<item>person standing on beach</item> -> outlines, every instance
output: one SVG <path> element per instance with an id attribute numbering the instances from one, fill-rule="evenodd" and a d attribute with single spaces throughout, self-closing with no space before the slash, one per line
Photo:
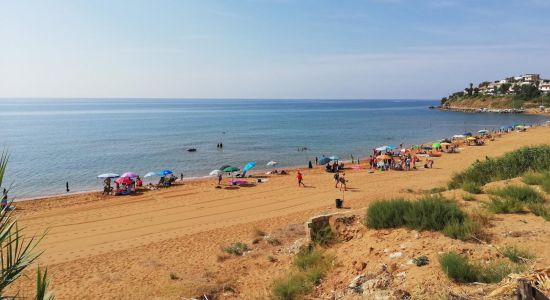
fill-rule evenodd
<path id="1" fill-rule="evenodd" d="M 340 189 L 340 190 L 347 191 L 347 185 L 346 183 L 347 181 L 345 177 L 345 173 L 343 173 L 340 177 L 339 175 Z"/>
<path id="2" fill-rule="evenodd" d="M 68 180 L 66 183 L 66 192 L 69 192 L 70 191 L 69 186 Z"/>
<path id="3" fill-rule="evenodd" d="M 339 173 L 335 173 L 334 176 L 335 184 L 335 188 L 338 188 L 339 178 L 340 177 Z"/>
<path id="4" fill-rule="evenodd" d="M 318 157 L 315 157 L 315 165 L 318 166 Z"/>
<path id="5" fill-rule="evenodd" d="M 221 184 L 222 178 L 222 173 L 219 173 L 218 176 L 218 186 L 222 185 Z"/>
<path id="6" fill-rule="evenodd" d="M 303 182 L 303 175 L 300 171 L 299 169 L 297 172 L 297 173 L 296 177 L 298 182 L 298 187 L 302 186 L 305 187 L 305 184 Z"/>
<path id="7" fill-rule="evenodd" d="M 308 164 L 309 169 L 312 169 L 313 168 L 311 159 L 309 162 L 309 166 Z"/>

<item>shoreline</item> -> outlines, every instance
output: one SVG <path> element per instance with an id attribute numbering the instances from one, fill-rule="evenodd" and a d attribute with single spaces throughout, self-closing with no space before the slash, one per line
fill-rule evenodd
<path id="1" fill-rule="evenodd" d="M 92 195 L 103 191 L 100 189 L 91 189 L 89 190 L 72 192 L 39 196 L 21 198 L 17 198 L 13 201 L 16 203 L 31 201 L 43 201 L 55 198 L 65 198 L 77 195 Z M 182 182 L 178 177 L 175 186 L 183 185 L 187 182 L 208 182 L 217 180 L 216 177 L 208 176 L 196 176 L 185 178 L 185 176 Z M 302 165 L 295 165 L 284 168 L 272 168 L 271 170 L 277 169 L 278 170 L 286 170 L 290 173 L 298 170 L 309 169 L 307 164 Z M 267 175 L 268 169 L 263 170 L 258 170 L 247 172 L 250 176 L 245 178 L 254 178 L 254 176 Z M 540 127 L 550 123 L 550 118 L 546 123 L 530 124 L 530 126 Z M 142 193 L 146 193 L 152 190 L 143 188 L 139 191 Z M 370 156 L 358 157 L 362 163 L 364 161 Z M 427 141 L 417 144 L 430 144 L 436 140 L 432 141 Z M 351 160 L 339 160 L 346 164 L 350 164 Z M 314 170 L 322 165 L 313 165 Z M 449 110 L 437 107 L 438 110 Z M 224 176 L 224 180 L 232 177 Z"/>

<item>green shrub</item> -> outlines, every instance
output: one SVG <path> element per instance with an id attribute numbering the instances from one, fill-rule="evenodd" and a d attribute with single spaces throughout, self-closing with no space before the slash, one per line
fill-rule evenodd
<path id="1" fill-rule="evenodd" d="M 535 257 L 531 253 L 526 250 L 520 249 L 516 247 L 510 246 L 509 246 L 502 249 L 501 250 L 504 256 L 506 256 L 511 262 L 519 264 L 524 263 L 526 263 L 530 260 L 534 258 Z"/>
<path id="2" fill-rule="evenodd" d="M 331 256 L 326 255 L 322 252 L 311 247 L 309 247 L 300 251 L 293 260 L 293 270 L 283 277 L 275 281 L 272 290 L 272 294 L 276 299 L 287 300 L 300 299 L 311 291 L 313 286 L 320 284 L 322 280 L 330 269 L 334 258 Z"/>
<path id="3" fill-rule="evenodd" d="M 229 254 L 235 255 L 242 256 L 244 252 L 248 251 L 249 249 L 247 245 L 241 242 L 237 242 L 227 247 L 223 248 L 223 251 Z"/>
<path id="4" fill-rule="evenodd" d="M 406 211 L 410 209 L 412 205 L 409 201 L 402 199 L 395 199 L 391 200 L 382 200 L 373 203 L 368 207 L 365 222 L 364 222 L 368 227 L 377 229 L 384 228 L 394 228 L 404 226 L 405 224 L 404 216 Z"/>
<path id="5" fill-rule="evenodd" d="M 528 207 L 531 212 L 537 216 L 540 216 L 544 218 L 545 220 L 550 221 L 550 207 L 547 206 L 543 204 L 537 203 L 531 203 L 527 205 L 529 206 Z"/>
<path id="6" fill-rule="evenodd" d="M 476 197 L 474 195 L 470 194 L 464 194 L 462 197 L 463 200 L 466 201 L 475 201 L 476 199 Z"/>
<path id="7" fill-rule="evenodd" d="M 478 184 L 473 182 L 464 182 L 461 186 L 462 189 L 467 192 L 474 194 L 478 194 L 482 193 L 481 187 L 482 186 Z"/>
<path id="8" fill-rule="evenodd" d="M 447 190 L 447 188 L 445 187 L 436 187 L 434 188 L 433 188 L 427 191 L 428 194 L 432 194 L 441 193 Z"/>
<path id="9" fill-rule="evenodd" d="M 412 203 L 410 209 L 406 211 L 404 217 L 406 226 L 418 230 L 431 230 L 440 231 L 445 227 L 447 223 L 455 221 L 461 223 L 464 219 L 465 215 L 456 205 L 455 203 L 447 200 L 441 196 L 427 196 Z"/>
<path id="10" fill-rule="evenodd" d="M 455 220 L 446 224 L 442 231 L 444 235 L 456 239 L 463 240 L 463 241 L 471 239 L 474 237 L 478 237 L 482 230 L 480 224 L 473 221 L 467 218 L 463 222 L 459 222 Z"/>
<path id="11" fill-rule="evenodd" d="M 470 182 L 477 184 L 478 186 L 482 186 L 489 182 L 517 177 L 530 170 L 537 172 L 550 170 L 550 146 L 544 145 L 542 146 L 526 147 L 507 153 L 499 158 L 482 161 L 478 161 L 464 171 L 459 173 L 455 174 L 449 183 L 449 188 L 454 189 L 462 187 L 463 183 Z"/>
<path id="12" fill-rule="evenodd" d="M 479 271 L 474 266 L 469 263 L 467 258 L 452 252 L 448 252 L 450 253 L 445 253 L 440 256 L 439 260 L 442 270 L 446 273 L 448 277 L 459 283 L 468 283 L 477 281 Z"/>
<path id="13" fill-rule="evenodd" d="M 550 176 L 546 176 L 548 177 L 545 177 L 541 184 L 541 187 L 543 191 L 550 194 Z"/>
<path id="14" fill-rule="evenodd" d="M 535 190 L 531 187 L 525 186 L 515 186 L 511 185 L 503 188 L 490 191 L 489 193 L 500 197 L 506 199 L 515 200 L 524 203 L 541 203 L 545 202 L 545 200 L 540 193 Z"/>
<path id="15" fill-rule="evenodd" d="M 323 254 L 319 251 L 312 249 L 304 249 L 299 252 L 294 259 L 293 264 L 301 270 L 306 270 L 321 263 L 323 259 Z"/>
<path id="16" fill-rule="evenodd" d="M 523 204 L 520 202 L 516 200 L 512 199 L 507 199 L 509 198 L 504 199 L 497 197 L 491 197 L 491 201 L 488 205 L 488 209 L 492 212 L 500 214 L 501 213 L 506 214 L 519 212 L 523 210 Z"/>
<path id="17" fill-rule="evenodd" d="M 334 238 L 335 238 L 333 234 L 330 226 L 326 226 L 318 230 L 317 230 L 312 238 L 313 243 L 316 245 L 323 246 L 327 246 L 334 242 Z"/>
<path id="18" fill-rule="evenodd" d="M 310 292 L 312 287 L 307 281 L 305 277 L 301 274 L 291 274 L 284 278 L 276 280 L 272 289 L 272 292 L 275 298 L 281 300 L 293 300 L 300 299 L 302 295 L 304 295 Z"/>
<path id="19" fill-rule="evenodd" d="M 502 261 L 496 261 L 487 265 L 475 264 L 470 263 L 466 257 L 457 254 L 453 252 L 449 252 L 441 255 L 439 261 L 442 269 L 447 275 L 450 278 L 456 282 L 463 283 L 479 282 L 488 283 L 497 283 L 511 273 L 521 270 L 523 269 L 519 267 Z"/>
<path id="20" fill-rule="evenodd" d="M 522 181 L 526 184 L 531 185 L 541 185 L 545 177 L 545 174 L 539 173 L 533 171 L 529 171 L 525 173 L 524 173 L 522 177 Z"/>

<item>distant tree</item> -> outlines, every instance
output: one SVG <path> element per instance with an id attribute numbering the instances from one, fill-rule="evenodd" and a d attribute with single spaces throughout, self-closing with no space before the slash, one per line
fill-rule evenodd
<path id="1" fill-rule="evenodd" d="M 441 105 L 445 104 L 448 100 L 448 98 L 444 97 L 443 97 L 440 102 Z"/>
<path id="2" fill-rule="evenodd" d="M 469 87 L 467 90 L 469 96 L 471 96 L 473 92 L 473 83 L 471 83 L 470 82 Z"/>
<path id="3" fill-rule="evenodd" d="M 506 94 L 509 90 L 511 86 L 511 84 L 507 83 L 505 83 L 501 85 L 498 90 L 498 93 L 502 94 Z"/>
<path id="4" fill-rule="evenodd" d="M 488 86 L 490 83 L 489 81 L 485 81 L 481 83 L 480 83 L 478 87 L 479 87 L 479 88 Z"/>
<path id="5" fill-rule="evenodd" d="M 515 99 L 520 100 L 526 101 L 527 100 L 531 100 L 539 97 L 541 94 L 540 90 L 534 85 L 530 84 L 526 85 L 518 85 L 514 86 Z"/>
<path id="6" fill-rule="evenodd" d="M 474 95 L 478 95 L 480 90 L 480 89 L 476 87 L 476 88 L 473 89 L 473 93 Z"/>

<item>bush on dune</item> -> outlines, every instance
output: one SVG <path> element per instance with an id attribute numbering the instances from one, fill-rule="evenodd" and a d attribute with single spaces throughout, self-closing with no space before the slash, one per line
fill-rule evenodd
<path id="1" fill-rule="evenodd" d="M 516 200 L 523 203 L 544 203 L 545 201 L 542 195 L 531 187 L 525 186 L 515 186 L 511 185 L 500 189 L 493 190 L 488 193 L 495 195 L 504 199 Z"/>
<path id="2" fill-rule="evenodd" d="M 505 261 L 496 261 L 485 265 L 473 263 L 470 263 L 467 258 L 453 252 L 443 253 L 439 258 L 439 261 L 442 269 L 447 275 L 450 278 L 456 282 L 461 283 L 483 282 L 484 283 L 497 283 L 511 273 L 523 270 L 523 267 L 504 262 Z"/>
<path id="3" fill-rule="evenodd" d="M 503 199 L 498 197 L 491 197 L 491 201 L 487 206 L 487 207 L 491 212 L 499 214 L 505 214 L 521 212 L 523 209 L 523 204 L 520 202 L 514 199 L 510 199 L 506 198 Z"/>
<path id="4" fill-rule="evenodd" d="M 426 196 L 416 201 L 408 201 L 403 199 L 385 200 L 376 202 L 369 206 L 366 213 L 364 222 L 368 227 L 377 229 L 384 228 L 388 228 L 405 227 L 418 230 L 426 230 L 441 231 L 446 235 L 452 238 L 466 240 L 476 237 L 481 237 L 482 229 L 480 224 L 474 220 L 469 219 L 467 215 L 457 206 L 455 202 L 446 199 L 440 195 L 434 196 Z"/>
<path id="5" fill-rule="evenodd" d="M 543 173 L 535 172 L 531 170 L 523 174 L 522 179 L 523 182 L 528 185 L 541 185 L 543 181 L 545 178 L 550 176 L 548 172 Z"/>
<path id="6" fill-rule="evenodd" d="M 520 176 L 530 170 L 537 172 L 550 170 L 550 146 L 544 145 L 545 146 L 526 147 L 510 152 L 496 159 L 488 159 L 484 161 L 478 161 L 464 171 L 459 173 L 455 174 L 449 183 L 449 188 L 454 189 L 462 187 L 464 183 L 469 182 L 476 184 L 477 186 L 481 186 L 493 181 L 508 179 Z"/>

